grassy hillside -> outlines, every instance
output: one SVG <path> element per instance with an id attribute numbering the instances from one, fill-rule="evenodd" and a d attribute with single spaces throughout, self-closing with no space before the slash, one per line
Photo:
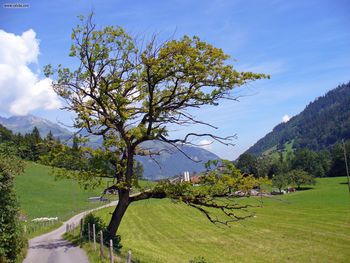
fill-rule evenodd
<path id="1" fill-rule="evenodd" d="M 16 178 L 15 183 L 15 188 L 21 209 L 27 216 L 29 221 L 37 217 L 58 217 L 59 221 L 63 221 L 80 212 L 103 204 L 100 202 L 89 202 L 87 198 L 94 196 L 99 196 L 102 190 L 102 187 L 93 191 L 82 190 L 76 182 L 69 180 L 62 180 L 56 181 L 52 175 L 50 175 L 50 167 L 45 166 L 30 162 L 27 162 L 26 168 L 24 173 Z M 36 230 L 37 234 L 43 232 L 41 227 Z"/>
<path id="2" fill-rule="evenodd" d="M 163 262 L 172 263 L 187 262 L 197 256 L 202 256 L 213 262 L 349 262 L 350 254 L 350 198 L 344 178 L 320 178 L 314 189 L 294 193 L 281 197 L 281 200 L 271 199 L 265 199 L 264 209 L 257 209 L 257 217 L 232 224 L 231 228 L 219 227 L 209 223 L 199 212 L 184 205 L 174 204 L 167 200 L 147 200 L 133 204 L 127 212 L 121 226 L 120 233 L 122 237 L 123 253 L 131 249 L 135 258 L 143 262 Z M 110 217 L 110 208 L 97 213 L 107 221 Z"/>

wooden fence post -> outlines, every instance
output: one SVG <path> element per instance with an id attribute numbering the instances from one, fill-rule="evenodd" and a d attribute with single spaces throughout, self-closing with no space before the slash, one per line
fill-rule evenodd
<path id="1" fill-rule="evenodd" d="M 80 221 L 80 238 L 84 237 L 83 236 L 83 217 Z"/>
<path id="2" fill-rule="evenodd" d="M 103 247 L 103 233 L 101 229 L 100 232 L 100 256 L 102 261 L 104 259 L 104 255 L 102 254 L 104 254 Z"/>
<path id="3" fill-rule="evenodd" d="M 114 262 L 113 251 L 113 241 L 114 240 L 110 239 L 109 253 L 110 259 L 110 263 L 113 263 Z"/>
<path id="4" fill-rule="evenodd" d="M 90 244 L 90 223 L 88 223 L 88 241 Z"/>
<path id="5" fill-rule="evenodd" d="M 127 259 L 127 263 L 131 263 L 132 256 L 131 251 L 130 249 L 128 252 Z"/>
<path id="6" fill-rule="evenodd" d="M 93 237 L 94 247 L 94 251 L 96 251 L 96 237 L 95 224 L 93 224 Z"/>

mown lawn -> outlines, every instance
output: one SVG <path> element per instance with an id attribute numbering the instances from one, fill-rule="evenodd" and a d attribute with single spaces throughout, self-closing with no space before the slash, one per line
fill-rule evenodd
<path id="1" fill-rule="evenodd" d="M 256 217 L 235 223 L 232 223 L 230 228 L 224 227 L 218 227 L 212 224 L 199 212 L 185 205 L 175 204 L 168 200 L 147 200 L 135 203 L 130 206 L 122 223 L 119 233 L 122 237 L 123 255 L 131 248 L 134 258 L 142 262 L 172 262 L 177 263 L 188 262 L 195 257 L 202 256 L 211 262 L 350 262 L 350 195 L 347 190 L 346 178 L 321 178 L 313 189 L 297 192 L 273 199 L 264 198 L 264 207 L 256 209 Z M 105 221 L 109 221 L 111 208 L 97 212 Z"/>

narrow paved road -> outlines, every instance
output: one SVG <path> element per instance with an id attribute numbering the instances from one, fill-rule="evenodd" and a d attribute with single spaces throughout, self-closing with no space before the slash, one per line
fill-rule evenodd
<path id="1" fill-rule="evenodd" d="M 73 217 L 67 221 L 59 228 L 53 231 L 29 240 L 29 246 L 27 255 L 23 262 L 24 263 L 89 263 L 86 253 L 80 248 L 75 246 L 69 242 L 63 239 L 62 236 L 65 233 L 67 224 L 72 224 L 78 225 L 82 217 L 88 213 L 105 207 L 111 206 L 115 206 L 117 204 L 117 200 L 108 204 L 79 214 Z"/>

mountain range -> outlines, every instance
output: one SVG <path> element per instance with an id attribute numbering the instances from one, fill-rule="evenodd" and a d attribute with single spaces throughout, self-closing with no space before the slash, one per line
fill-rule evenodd
<path id="1" fill-rule="evenodd" d="M 15 133 L 19 133 L 23 135 L 27 133 L 31 133 L 35 126 L 37 127 L 42 137 L 44 137 L 51 131 L 54 136 L 62 140 L 67 140 L 71 137 L 73 133 L 57 124 L 43 118 L 37 117 L 33 115 L 27 115 L 25 116 L 14 116 L 7 118 L 0 116 L 0 123 L 5 127 Z"/>
<path id="2" fill-rule="evenodd" d="M 183 173 L 184 171 L 188 171 L 191 173 L 197 173 L 204 170 L 204 163 L 209 160 L 220 159 L 218 156 L 203 148 L 188 146 L 181 146 L 181 150 L 193 160 L 191 160 L 183 154 L 169 145 L 155 141 L 150 141 L 143 144 L 142 146 L 153 151 L 161 151 L 161 154 L 152 157 L 146 156 L 137 156 L 136 159 L 142 163 L 144 168 L 144 178 L 151 180 L 162 179 Z M 51 131 L 54 137 L 59 139 L 63 142 L 70 143 L 74 133 L 63 127 L 46 119 L 31 115 L 25 116 L 13 116 L 8 118 L 0 117 L 0 124 L 7 128 L 13 132 L 22 134 L 31 133 L 35 126 L 37 127 L 42 137 L 44 137 Z M 90 136 L 89 139 L 88 145 L 95 148 L 102 145 L 102 139 L 97 136 Z M 83 137 L 87 135 L 87 133 L 82 132 Z"/>
<path id="3" fill-rule="evenodd" d="M 245 152 L 255 155 L 260 155 L 274 149 L 283 149 L 285 143 L 292 144 L 293 149 L 297 149 L 306 148 L 317 151 L 331 147 L 342 140 L 350 139 L 350 81 L 349 83 L 341 85 L 325 94 L 309 104 L 301 113 L 291 118 L 288 122 L 279 124 L 269 133 L 252 146 Z"/>
<path id="4" fill-rule="evenodd" d="M 307 148 L 316 151 L 332 147 L 336 143 L 343 139 L 345 140 L 350 139 L 350 81 L 349 83 L 341 85 L 325 94 L 309 104 L 301 113 L 291 118 L 288 122 L 279 124 L 269 133 L 252 146 L 246 152 L 251 154 L 258 155 L 275 150 L 279 150 L 284 148 L 286 144 L 292 145 L 293 149 Z M 143 144 L 143 147 L 157 151 L 161 150 L 161 154 L 151 157 L 141 156 L 137 156 L 137 160 L 143 164 L 144 168 L 144 177 L 151 180 L 160 179 L 173 176 L 188 170 L 191 173 L 203 171 L 205 162 L 215 159 L 219 159 L 218 156 L 203 148 L 188 146 L 182 146 L 180 149 L 195 161 L 189 159 L 179 151 L 166 144 L 155 141 L 150 141 Z M 36 126 L 42 136 L 46 136 L 51 131 L 54 136 L 64 142 L 69 143 L 73 135 L 73 132 L 57 124 L 45 119 L 31 115 L 25 116 L 15 116 L 8 118 L 0 117 L 0 124 L 11 130 L 15 133 L 30 133 Z M 90 136 L 89 146 L 96 148 L 102 145 L 102 141 L 100 137 L 94 136 Z M 85 136 L 86 132 L 81 134 Z"/>

